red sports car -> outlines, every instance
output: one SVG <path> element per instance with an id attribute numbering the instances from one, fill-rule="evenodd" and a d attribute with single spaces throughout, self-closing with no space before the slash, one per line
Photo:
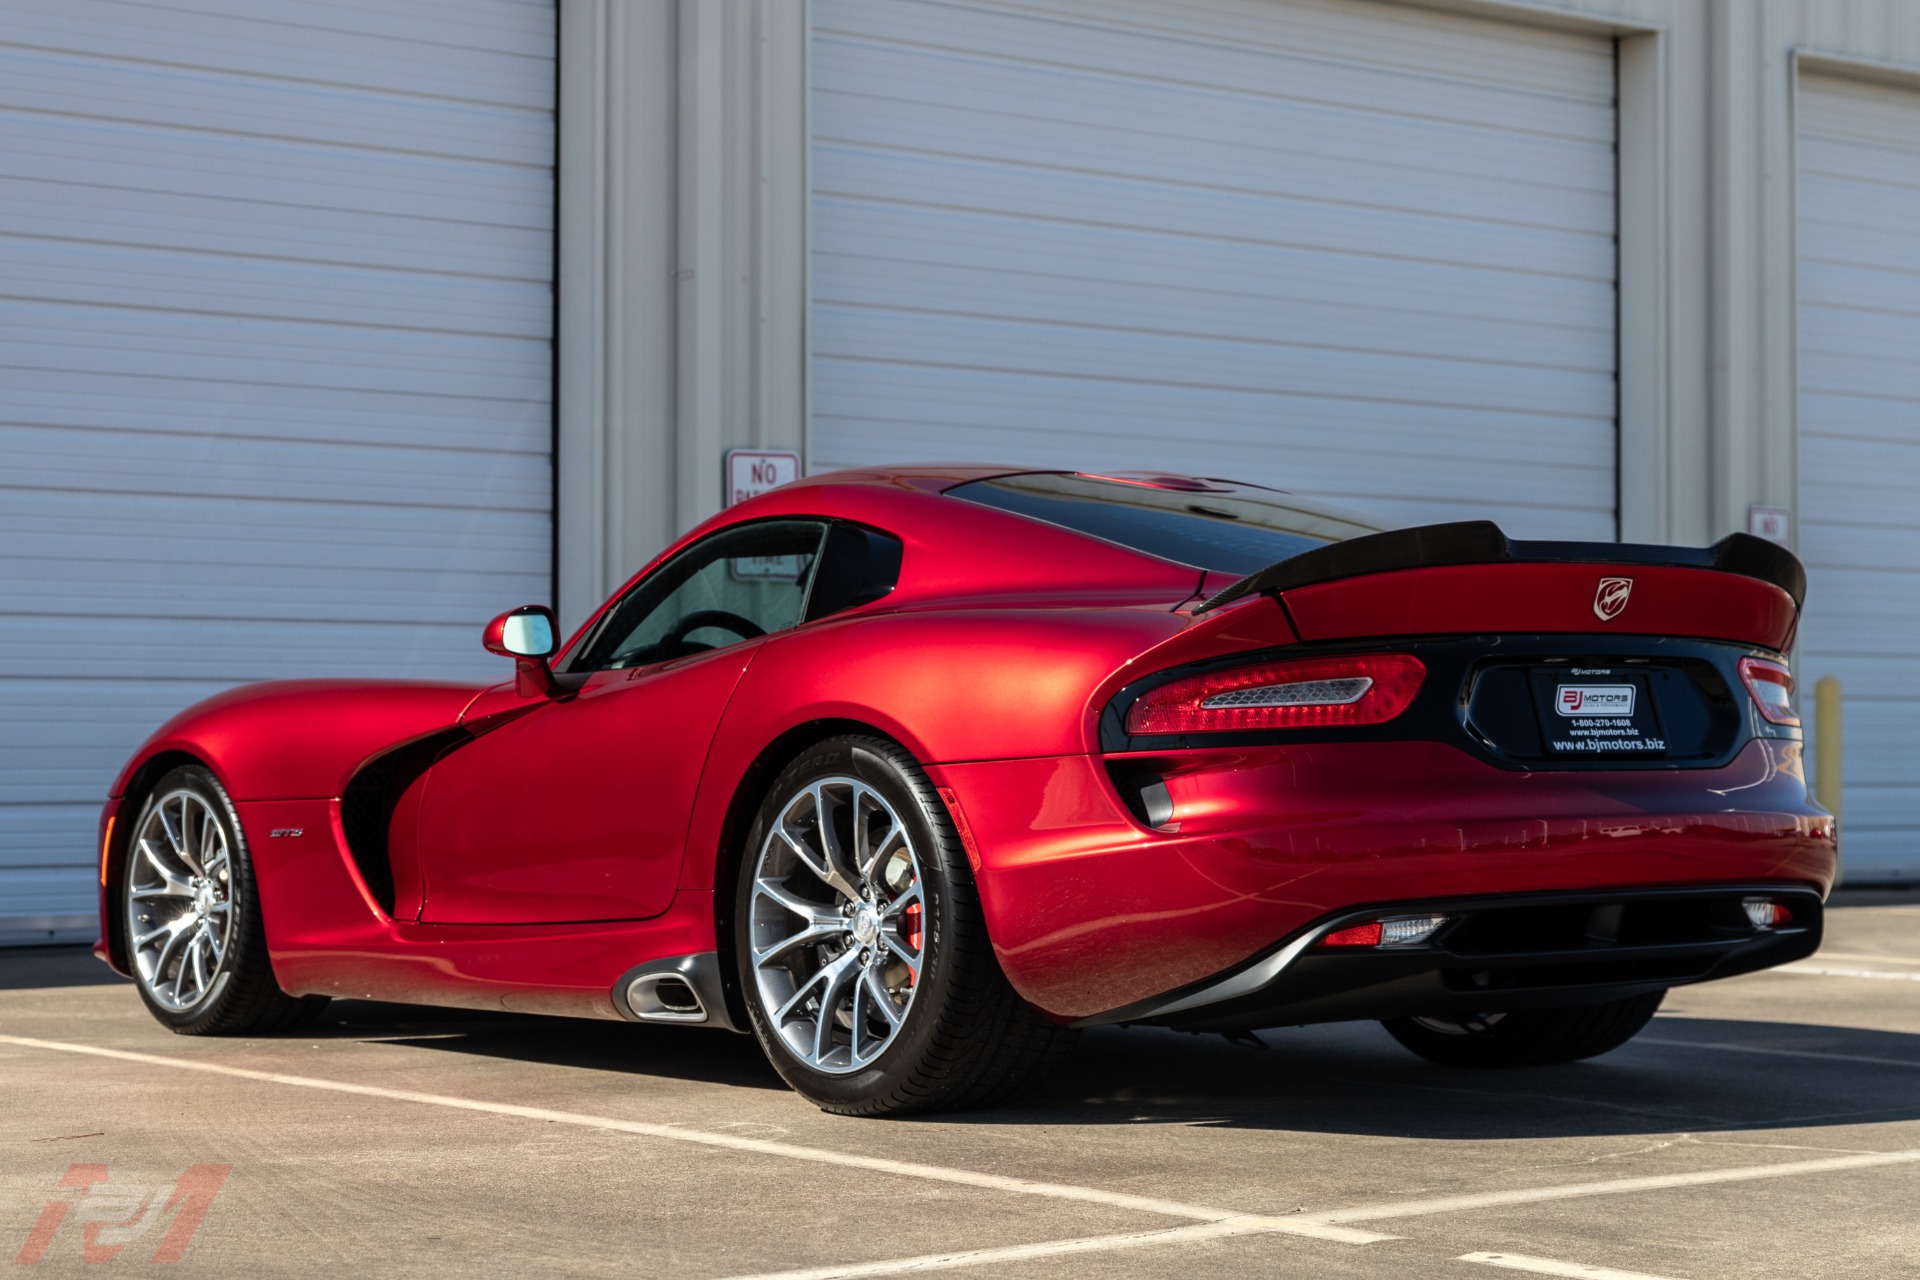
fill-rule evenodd
<path id="1" fill-rule="evenodd" d="M 239 688 L 187 710 L 152 735 L 116 782 L 102 818 L 102 951 L 167 1026 L 188 1035 L 290 1028 L 337 995 L 750 1030 L 792 1087 L 825 1108 L 857 1115 L 982 1104 L 1037 1076 L 1089 1024 L 1134 1023 L 1222 1031 L 1377 1018 L 1410 1050 L 1446 1065 L 1537 1065 L 1605 1053 L 1645 1026 L 1668 988 L 1797 960 L 1816 949 L 1836 854 L 1832 818 L 1808 801 L 1787 664 L 1805 578 L 1790 552 L 1738 533 L 1707 549 L 1514 541 L 1485 521 L 1385 531 L 1269 488 L 1173 475 L 1095 475 L 952 466 L 846 472 L 811 478 L 734 507 L 689 534 L 610 599 L 557 654 L 553 614 L 534 605 L 495 618 L 484 644 L 517 664 L 501 685 L 309 680 Z"/>

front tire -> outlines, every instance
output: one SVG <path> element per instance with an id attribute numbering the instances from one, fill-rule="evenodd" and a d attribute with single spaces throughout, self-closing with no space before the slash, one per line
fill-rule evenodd
<path id="1" fill-rule="evenodd" d="M 1071 1046 L 1073 1033 L 1048 1021 L 1012 991 L 992 952 L 965 854 L 941 799 L 910 754 L 883 738 L 843 736 L 820 743 L 787 766 L 772 785 L 750 834 L 735 899 L 735 946 L 741 986 L 756 1037 L 777 1071 L 796 1091 L 832 1114 L 871 1116 L 986 1105 L 1003 1099 L 1044 1075 Z"/>
<path id="2" fill-rule="evenodd" d="M 1596 1005 L 1496 1014 L 1420 1017 L 1387 1020 L 1381 1025 L 1406 1048 L 1428 1060 L 1446 1066 L 1480 1068 L 1521 1067 L 1557 1064 L 1595 1057 L 1621 1047 L 1648 1024 L 1666 995 L 1665 990 Z"/>
<path id="3" fill-rule="evenodd" d="M 288 1030 L 311 1021 L 329 1003 L 326 996 L 292 997 L 280 990 L 270 966 L 250 856 L 237 815 L 225 791 L 210 770 L 185 765 L 162 776 L 151 791 L 131 831 L 120 887 L 126 951 L 140 996 L 157 1020 L 180 1035 L 241 1034 Z"/>

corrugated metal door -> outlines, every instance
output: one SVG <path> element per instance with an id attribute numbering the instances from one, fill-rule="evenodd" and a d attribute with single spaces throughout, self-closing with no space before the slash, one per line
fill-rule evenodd
<path id="1" fill-rule="evenodd" d="M 938 457 L 1080 467 L 1164 467 L 1245 478 L 1348 501 L 1405 523 L 1493 515 L 1517 535 L 1615 537 L 1615 65 L 1611 40 L 1388 5 L 1270 0 L 1038 0 L 998 3 L 815 0 L 812 50 L 811 467 Z"/>
<path id="2" fill-rule="evenodd" d="M 91 933 L 94 824 L 108 782 L 133 745 L 178 707 L 241 680 L 304 675 L 495 675 L 477 629 L 497 609 L 550 596 L 550 370 L 555 18 L 551 4 L 492 0 L 178 0 L 165 6 L 92 0 L 13 0 L 0 34 L 0 560 L 0 939 Z"/>
<path id="3" fill-rule="evenodd" d="M 1798 98 L 1798 346 L 1801 545 L 1810 580 L 1798 675 L 1808 708 L 1814 680 L 1832 674 L 1842 683 L 1844 735 L 1842 873 L 1849 883 L 1920 880 L 1920 639 L 1920 92 L 1807 76 Z"/>

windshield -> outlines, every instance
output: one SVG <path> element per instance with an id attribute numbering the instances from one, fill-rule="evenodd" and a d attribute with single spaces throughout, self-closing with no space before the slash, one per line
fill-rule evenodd
<path id="1" fill-rule="evenodd" d="M 1372 525 L 1315 507 L 1280 491 L 1210 480 L 1201 482 L 1174 480 L 1158 483 L 1060 473 L 1033 473 L 969 482 L 946 491 L 951 496 L 1044 521 L 1178 563 L 1243 576 L 1328 543 L 1378 531 Z"/>

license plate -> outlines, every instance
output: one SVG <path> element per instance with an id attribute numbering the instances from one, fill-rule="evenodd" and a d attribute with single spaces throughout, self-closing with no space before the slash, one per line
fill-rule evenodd
<path id="1" fill-rule="evenodd" d="M 1559 666 L 1534 669 L 1530 674 L 1536 712 L 1547 754 L 1558 757 L 1659 756 L 1668 750 L 1647 676 L 1615 668 Z"/>

